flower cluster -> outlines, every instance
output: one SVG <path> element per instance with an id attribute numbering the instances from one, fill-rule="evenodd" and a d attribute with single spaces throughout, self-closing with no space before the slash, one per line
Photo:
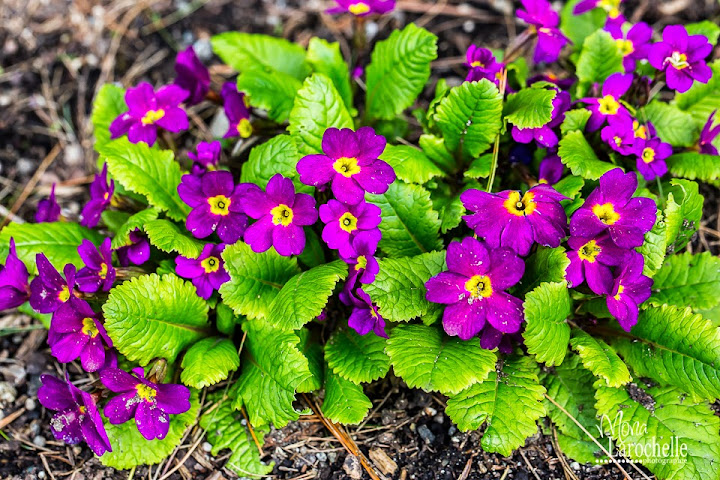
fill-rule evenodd
<path id="1" fill-rule="evenodd" d="M 471 45 L 466 52 L 466 62 L 465 66 L 469 68 L 465 81 L 472 82 L 487 79 L 499 86 L 500 81 L 500 76 L 504 66 L 502 62 L 497 62 L 495 57 L 491 50 L 473 45 Z"/>
<path id="2" fill-rule="evenodd" d="M 534 62 L 554 62 L 558 59 L 560 52 L 565 45 L 569 43 L 569 39 L 559 30 L 559 16 L 557 12 L 553 10 L 550 4 L 547 0 L 521 0 L 523 8 L 516 11 L 517 16 L 529 24 L 531 32 L 537 35 L 537 44 L 535 49 L 534 58 Z"/>

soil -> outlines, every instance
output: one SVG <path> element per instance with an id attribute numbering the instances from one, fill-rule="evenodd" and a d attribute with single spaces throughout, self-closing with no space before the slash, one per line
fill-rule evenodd
<path id="1" fill-rule="evenodd" d="M 180 0 L 3 0 L 0 5 L 0 217 L 22 222 L 31 220 L 38 200 L 48 194 L 51 183 L 58 182 L 57 194 L 65 216 L 76 219 L 95 165 L 89 116 L 92 101 L 99 85 L 116 80 L 127 87 L 144 79 L 158 85 L 172 78 L 175 52 L 192 43 L 204 58 L 210 59 L 209 36 L 223 31 L 238 30 L 278 35 L 305 44 L 312 35 L 339 41 L 346 52 L 352 25 L 347 17 L 331 18 L 320 13 L 329 1 Z M 526 446 L 507 458 L 483 452 L 479 447 L 480 432 L 460 433 L 443 412 L 445 399 L 407 388 L 399 379 L 391 377 L 366 389 L 376 408 L 360 428 L 348 428 L 348 433 L 388 479 L 539 479 L 565 478 L 598 479 L 623 478 L 614 465 L 581 465 L 568 460 L 556 449 L 553 436 L 539 433 L 528 440 Z M 96 480 L 133 478 L 212 479 L 235 478 L 234 474 L 222 468 L 227 457 L 211 458 L 198 427 L 192 430 L 171 460 L 154 467 L 140 467 L 130 474 L 103 467 L 87 448 L 71 447 L 55 441 L 49 429 L 49 415 L 36 400 L 40 374 L 63 372 L 50 355 L 42 324 L 16 312 L 0 315 L 0 433 L 0 479 L 45 479 Z M 440 1 L 404 0 L 395 13 L 367 25 L 369 39 L 414 20 L 439 35 L 439 56 L 432 73 L 459 83 L 464 75 L 462 54 L 470 43 L 502 48 L 517 32 L 510 0 Z M 273 430 L 266 440 L 263 459 L 276 462 L 273 478 L 320 479 L 368 478 L 353 455 L 349 455 L 316 416 L 308 416 L 280 430 Z M 671 2 L 627 0 L 626 13 L 635 21 L 642 19 L 656 25 L 718 18 L 720 8 L 715 0 L 675 0 Z M 691 244 L 692 251 L 720 251 L 720 193 L 716 187 L 702 185 L 706 201 L 704 225 Z M 195 107 L 193 123 L 202 133 L 207 131 L 211 113 L 202 107 Z M 233 72 L 215 66 L 212 77 L 218 84 Z M 80 373 L 79 366 L 70 364 L 70 373 Z M 635 478 L 641 476 L 625 465 Z"/>

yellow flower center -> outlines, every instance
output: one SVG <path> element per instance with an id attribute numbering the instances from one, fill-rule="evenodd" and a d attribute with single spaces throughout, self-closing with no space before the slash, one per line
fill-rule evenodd
<path id="1" fill-rule="evenodd" d="M 474 61 L 471 63 L 471 67 L 484 67 L 484 65 L 479 61 Z"/>
<path id="2" fill-rule="evenodd" d="M 355 15 L 360 15 L 368 13 L 370 9 L 369 5 L 363 2 L 360 2 L 352 4 L 347 8 L 349 12 Z"/>
<path id="3" fill-rule="evenodd" d="M 101 263 L 100 268 L 99 277 L 104 280 L 105 279 L 106 279 L 108 271 L 108 266 L 105 262 Z"/>
<path id="4" fill-rule="evenodd" d="M 149 403 L 153 401 L 157 394 L 157 390 L 149 386 L 140 383 L 136 385 L 137 396 L 141 399 Z"/>
<path id="5" fill-rule="evenodd" d="M 341 229 L 348 233 L 351 233 L 357 230 L 357 218 L 349 212 L 345 212 L 339 219 L 339 224 Z"/>
<path id="6" fill-rule="evenodd" d="M 70 297 L 70 292 L 68 286 L 64 285 L 63 286 L 61 290 L 58 294 L 58 299 L 62 302 L 64 303 L 68 301 Z"/>
<path id="7" fill-rule="evenodd" d="M 616 18 L 620 14 L 619 7 L 622 0 L 600 0 L 599 6 L 603 8 L 608 14 L 612 19 Z"/>
<path id="8" fill-rule="evenodd" d="M 274 225 L 280 225 L 287 226 L 291 224 L 294 216 L 293 210 L 285 204 L 280 204 L 272 209 L 270 213 L 271 213 L 273 217 L 272 221 Z"/>
<path id="9" fill-rule="evenodd" d="M 216 257 L 211 256 L 201 261 L 201 265 L 206 273 L 212 273 L 218 271 L 220 267 L 220 260 Z"/>
<path id="10" fill-rule="evenodd" d="M 621 294 L 624 292 L 624 287 L 621 283 L 618 287 L 618 289 L 617 293 L 614 297 L 614 299 L 619 301 L 620 299 Z"/>
<path id="11" fill-rule="evenodd" d="M 581 260 L 586 261 L 590 263 L 594 263 L 602 250 L 597 244 L 596 240 L 591 240 L 580 248 L 578 251 L 578 256 Z"/>
<path id="12" fill-rule="evenodd" d="M 619 147 L 622 143 L 622 138 L 618 136 L 615 136 L 614 139 L 613 139 L 616 145 L 617 146 Z"/>
<path id="13" fill-rule="evenodd" d="M 109 198 L 110 194 L 109 192 L 105 192 L 103 195 L 103 200 L 106 200 L 106 202 Z"/>
<path id="14" fill-rule="evenodd" d="M 666 61 L 669 61 L 673 67 L 680 70 L 689 67 L 689 63 L 687 62 L 687 58 L 686 54 L 674 51 L 671 56 L 666 58 Z"/>
<path id="15" fill-rule="evenodd" d="M 607 225 L 612 225 L 616 223 L 620 218 L 620 216 L 615 210 L 612 203 L 607 203 L 603 204 L 597 204 L 592 207 L 592 211 L 601 222 Z"/>
<path id="16" fill-rule="evenodd" d="M 633 124 L 634 136 L 637 138 L 647 139 L 647 127 L 641 124 L 636 120 L 633 120 Z"/>
<path id="17" fill-rule="evenodd" d="M 367 265 L 367 258 L 363 255 L 362 255 L 357 258 L 357 263 L 354 270 L 358 271 L 362 269 L 365 269 Z"/>
<path id="18" fill-rule="evenodd" d="M 211 197 L 207 199 L 212 214 L 217 215 L 225 216 L 229 215 L 229 207 L 231 203 L 231 199 L 223 195 L 216 195 L 218 196 Z"/>
<path id="19" fill-rule="evenodd" d="M 465 283 L 464 287 L 470 294 L 472 298 L 477 298 L 481 297 L 486 298 L 491 296 L 493 292 L 491 284 L 490 278 L 484 275 L 474 275 Z"/>
<path id="20" fill-rule="evenodd" d="M 599 112 L 605 115 L 616 115 L 620 107 L 619 102 L 611 95 L 606 95 L 599 99 Z"/>
<path id="21" fill-rule="evenodd" d="M 97 326 L 94 319 L 89 317 L 87 317 L 82 320 L 82 333 L 94 339 L 99 333 Z"/>
<path id="22" fill-rule="evenodd" d="M 247 138 L 251 136 L 253 131 L 252 125 L 249 119 L 243 118 L 238 122 L 237 127 L 237 131 L 242 138 Z"/>
<path id="23" fill-rule="evenodd" d="M 617 39 L 616 42 L 618 48 L 623 55 L 624 56 L 628 56 L 634 52 L 634 46 L 631 40 L 623 39 Z"/>
<path id="24" fill-rule="evenodd" d="M 148 110 L 141 120 L 143 125 L 151 125 L 161 119 L 165 116 L 165 112 L 162 108 L 157 110 Z"/>
<path id="25" fill-rule="evenodd" d="M 334 170 L 344 176 L 348 178 L 355 174 L 359 173 L 361 169 L 356 158 L 354 157 L 341 157 L 336 160 L 333 165 Z"/>
<path id="26" fill-rule="evenodd" d="M 82 416 L 83 415 L 87 412 L 87 408 L 84 406 L 80 406 L 79 405 L 78 410 Z"/>
<path id="27" fill-rule="evenodd" d="M 510 193 L 509 197 L 504 202 L 504 206 L 508 212 L 516 216 L 526 216 L 532 214 L 535 210 L 537 206 L 536 202 L 534 200 L 534 193 L 527 191 L 521 199 L 519 192 L 514 191 Z"/>
<path id="28" fill-rule="evenodd" d="M 645 147 L 642 152 L 641 157 L 644 163 L 648 164 L 653 162 L 655 159 L 655 152 L 652 148 L 648 147 Z"/>

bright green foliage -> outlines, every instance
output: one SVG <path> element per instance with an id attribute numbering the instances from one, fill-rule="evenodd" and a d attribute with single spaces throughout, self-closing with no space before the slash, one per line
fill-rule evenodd
<path id="1" fill-rule="evenodd" d="M 571 314 L 571 304 L 566 282 L 557 282 L 555 283 L 543 283 L 525 296 L 524 306 L 526 325 L 523 335 L 528 352 L 535 355 L 538 362 L 544 362 L 547 366 L 560 365 L 565 356 L 570 335 L 570 327 L 565 321 Z"/>
<path id="2" fill-rule="evenodd" d="M 296 391 L 300 385 L 312 376 L 307 359 L 298 348 L 300 340 L 296 334 L 274 328 L 261 319 L 246 321 L 242 326 L 247 335 L 243 351 L 242 372 L 234 386 L 232 392 L 235 396 L 234 408 L 238 409 L 244 404 L 252 426 L 260 426 L 271 423 L 280 428 L 299 418 L 299 413 L 292 407 Z"/>
<path id="3" fill-rule="evenodd" d="M 586 182 L 581 177 L 571 176 L 566 176 L 552 186 L 557 192 L 570 198 L 571 199 L 575 199 L 580 193 Z"/>
<path id="4" fill-rule="evenodd" d="M 353 121 L 340 95 L 330 79 L 322 74 L 314 74 L 307 79 L 298 93 L 292 110 L 290 114 L 288 130 L 296 140 L 300 154 L 305 155 L 322 153 L 322 139 L 325 132 L 328 128 L 353 128 Z"/>
<path id="5" fill-rule="evenodd" d="M 704 199 L 698 192 L 698 183 L 680 179 L 672 179 L 664 214 L 666 227 L 665 231 L 668 253 L 677 251 L 684 247 L 699 227 L 702 216 L 702 208 Z"/>
<path id="6" fill-rule="evenodd" d="M 691 115 L 679 109 L 675 106 L 658 101 L 654 101 L 645 107 L 645 113 L 648 119 L 656 129 L 658 137 L 676 147 L 686 147 L 694 144 L 697 139 L 698 134 L 698 130 Z"/>
<path id="7" fill-rule="evenodd" d="M 410 23 L 402 30 L 395 30 L 388 39 L 377 43 L 372 53 L 371 61 L 366 70 L 367 77 L 366 116 L 373 119 L 391 119 L 413 103 L 424 87 L 430 77 L 430 63 L 437 58 L 437 37 L 431 33 Z"/>
<path id="8" fill-rule="evenodd" d="M 596 409 L 602 417 L 602 427 L 606 435 L 611 436 L 630 458 L 641 463 L 659 478 L 678 480 L 693 480 L 703 478 L 717 478 L 720 474 L 720 464 L 717 460 L 720 456 L 720 420 L 705 402 L 692 401 L 682 392 L 672 387 L 654 387 L 646 391 L 655 400 L 650 410 L 637 401 L 624 389 L 614 388 L 596 384 Z M 667 455 L 653 455 L 652 449 L 634 447 L 647 445 L 649 440 L 658 445 L 660 452 L 674 452 Z M 686 449 L 686 455 L 678 454 L 678 448 Z M 626 426 L 638 426 L 633 429 Z"/>
<path id="9" fill-rule="evenodd" d="M 353 96 L 350 79 L 349 69 L 340 51 L 339 43 L 330 43 L 320 38 L 314 37 L 310 39 L 307 54 L 307 60 L 315 72 L 324 74 L 331 79 L 336 89 L 342 98 L 345 105 L 349 110 L 353 108 Z"/>
<path id="10" fill-rule="evenodd" d="M 173 222 L 163 219 L 146 221 L 144 228 L 151 244 L 161 250 L 168 253 L 176 252 L 181 255 L 190 258 L 197 258 L 202 252 L 205 243 L 187 234 Z"/>
<path id="11" fill-rule="evenodd" d="M 720 35 L 720 27 L 715 23 L 709 20 L 705 20 L 700 22 L 685 25 L 689 35 L 702 35 L 706 37 L 710 44 L 714 46 L 717 42 Z"/>
<path id="12" fill-rule="evenodd" d="M 509 95 L 503 111 L 506 120 L 521 129 L 530 128 L 537 128 L 546 124 L 551 120 L 553 107 L 552 103 L 557 94 L 556 90 L 541 88 L 528 88 L 523 89 L 516 93 Z"/>
<path id="13" fill-rule="evenodd" d="M 0 258 L 4 264 L 9 251 L 10 238 L 14 239 L 17 255 L 25 264 L 31 274 L 37 274 L 36 259 L 36 254 L 43 253 L 54 266 L 61 272 L 67 263 L 72 263 L 78 268 L 84 265 L 76 249 L 84 239 L 88 239 L 98 246 L 102 241 L 102 236 L 97 232 L 71 222 L 33 223 L 17 223 L 13 222 L 0 231 Z"/>
<path id="14" fill-rule="evenodd" d="M 569 260 L 566 255 L 563 247 L 552 248 L 544 247 L 539 247 L 535 253 L 529 257 L 526 263 L 525 272 L 518 287 L 514 287 L 521 292 L 512 292 L 517 296 L 521 293 L 526 293 L 536 288 L 543 282 L 563 282 L 565 277 L 565 270 L 569 264 Z"/>
<path id="15" fill-rule="evenodd" d="M 267 316 L 271 304 L 286 282 L 300 271 L 295 258 L 281 256 L 273 249 L 256 255 L 248 245 L 242 242 L 225 247 L 223 254 L 226 269 L 232 279 L 221 286 L 220 293 L 224 302 L 238 314 L 253 318 L 262 318 Z"/>
<path id="16" fill-rule="evenodd" d="M 183 221 L 191 209 L 180 199 L 176 188 L 180 183 L 182 174 L 179 165 L 174 160 L 173 151 L 150 148 L 143 142 L 135 144 L 129 142 L 124 136 L 105 145 L 100 152 L 101 157 L 107 162 L 109 171 L 112 177 L 129 191 L 145 196 L 151 205 L 165 212 L 172 220 Z"/>
<path id="17" fill-rule="evenodd" d="M 246 94 L 249 104 L 256 108 L 267 110 L 269 118 L 281 124 L 286 121 L 293 107 L 296 95 L 302 86 L 302 81 L 290 75 L 267 68 L 256 68 L 240 74 L 237 79 L 237 88 Z"/>
<path id="18" fill-rule="evenodd" d="M 602 175 L 617 166 L 610 163 L 599 160 L 593 149 L 586 140 L 582 132 L 576 130 L 568 133 L 565 137 L 560 140 L 558 152 L 562 162 L 571 170 L 573 175 L 577 175 L 586 179 L 595 180 L 599 179 Z"/>
<path id="19" fill-rule="evenodd" d="M 455 171 L 457 167 L 456 163 L 457 163 L 451 152 L 449 152 L 442 137 L 438 137 L 433 135 L 423 134 L 418 141 L 420 147 L 426 155 L 442 169 L 447 172 Z"/>
<path id="20" fill-rule="evenodd" d="M 105 319 L 105 327 L 116 348 L 131 361 L 136 361 L 144 366 L 157 357 L 173 361 L 183 349 L 207 335 L 207 324 L 208 304 L 197 295 L 193 285 L 171 274 L 160 277 L 156 273 L 134 278 L 114 288 L 103 308 Z"/>
<path id="21" fill-rule="evenodd" d="M 355 383 L 364 383 L 371 382 L 385 376 L 389 370 L 391 360 L 385 352 L 387 340 L 372 333 L 362 336 L 358 334 L 351 328 L 343 328 L 335 331 L 330 338 L 325 346 L 325 358 L 330 369 L 343 378 Z"/>
<path id="22" fill-rule="evenodd" d="M 450 151 L 456 151 L 467 157 L 475 157 L 487 150 L 495 138 L 501 127 L 502 101 L 502 96 L 495 85 L 489 81 L 484 79 L 479 82 L 467 82 L 451 89 L 449 95 L 440 102 L 435 117 L 435 122 L 442 133 L 447 147 Z"/>
<path id="23" fill-rule="evenodd" d="M 576 110 L 571 110 L 565 113 L 565 118 L 560 127 L 561 133 L 564 137 L 568 133 L 576 130 L 583 131 L 591 115 L 590 111 L 586 109 L 574 109 Z"/>
<path id="24" fill-rule="evenodd" d="M 364 287 L 364 291 L 372 298 L 379 308 L 383 318 L 396 322 L 413 320 L 411 319 L 424 316 L 432 312 L 441 309 L 441 305 L 431 303 L 425 299 L 426 291 L 425 284 L 429 279 L 442 271 L 445 265 L 445 251 L 422 254 L 414 257 L 396 258 L 387 258 L 379 260 L 380 270 L 374 282 Z"/>
<path id="25" fill-rule="evenodd" d="M 680 307 L 690 306 L 694 309 L 712 309 L 720 303 L 720 258 L 713 256 L 709 251 L 696 255 L 686 252 L 683 254 L 670 256 L 654 278 L 653 292 L 648 303 L 657 306 L 664 304 L 674 305 Z"/>
<path id="26" fill-rule="evenodd" d="M 115 249 L 125 246 L 130 245 L 130 233 L 137 229 L 143 231 L 146 223 L 153 220 L 157 219 L 159 212 L 157 209 L 151 207 L 136 213 L 131 216 L 120 226 L 112 240 L 112 248 Z"/>
<path id="27" fill-rule="evenodd" d="M 713 111 L 720 108 L 720 59 L 709 64 L 712 70 L 712 78 L 705 84 L 698 82 L 694 82 L 692 86 L 687 92 L 677 94 L 675 98 L 674 103 L 682 110 L 691 114 L 695 120 L 696 125 L 700 128 L 704 125 Z M 718 121 L 716 116 L 716 122 Z"/>
<path id="28" fill-rule="evenodd" d="M 310 72 L 310 66 L 306 60 L 305 50 L 300 46 L 284 39 L 265 35 L 240 32 L 226 32 L 211 37 L 213 50 L 224 62 L 239 72 L 260 68 L 280 72 L 300 80 L 304 79 Z"/>
<path id="29" fill-rule="evenodd" d="M 99 152 L 110 140 L 110 135 L 109 126 L 117 117 L 128 109 L 124 99 L 125 92 L 123 88 L 113 84 L 104 84 L 100 89 L 93 105 L 91 118 L 95 140 L 94 149 Z"/>
<path id="30" fill-rule="evenodd" d="M 387 255 L 395 257 L 411 256 L 439 249 L 443 246 L 438 234 L 440 226 L 440 221 L 437 213 L 433 210 L 429 192 L 420 186 L 413 184 L 407 184 L 396 180 L 389 188 L 386 193 L 378 195 L 367 194 L 368 201 L 380 207 L 382 211 L 382 221 L 379 227 L 383 235 L 379 246 Z"/>
<path id="31" fill-rule="evenodd" d="M 573 329 L 572 334 L 571 345 L 572 349 L 576 351 L 584 367 L 590 371 L 594 375 L 603 379 L 608 386 L 614 387 L 618 387 L 630 382 L 632 378 L 625 364 L 610 346 L 607 345 L 602 339 L 596 338 L 579 329 Z"/>
<path id="32" fill-rule="evenodd" d="M 240 362 L 237 350 L 232 340 L 220 337 L 212 337 L 201 340 L 190 347 L 183 358 L 181 366 L 183 370 L 181 376 L 182 383 L 191 387 L 199 389 L 219 382 L 228 378 L 229 373 L 239 368 Z"/>
<path id="33" fill-rule="evenodd" d="M 536 421 L 546 413 L 542 401 L 545 388 L 538 383 L 537 364 L 529 357 L 515 357 L 505 359 L 498 371 L 491 371 L 487 379 L 471 386 L 448 399 L 446 413 L 458 426 L 461 431 L 474 430 L 487 423 L 481 442 L 483 450 L 509 456 L 513 450 L 523 445 L 526 438 L 537 431 Z"/>
<path id="34" fill-rule="evenodd" d="M 581 53 L 577 62 L 577 75 L 579 80 L 582 84 L 589 85 L 597 82 L 602 84 L 611 74 L 624 71 L 622 63 L 623 57 L 615 41 L 608 32 L 601 30 L 597 30 L 586 38 Z"/>
<path id="35" fill-rule="evenodd" d="M 397 178 L 407 183 L 411 183 L 424 184 L 433 178 L 438 177 L 443 175 L 443 171 L 437 166 L 420 150 L 416 148 L 404 145 L 397 146 L 388 144 L 380 158 L 389 164 L 394 170 Z"/>
<path id="36" fill-rule="evenodd" d="M 712 400 L 720 398 L 720 331 L 700 315 L 694 314 L 690 308 L 683 309 L 673 306 L 653 307 L 641 311 L 637 325 L 633 327 L 631 333 L 618 338 L 612 344 L 638 376 L 651 378 L 665 385 L 669 384 L 681 388 L 696 398 Z"/>
<path id="37" fill-rule="evenodd" d="M 717 161 L 717 156 L 695 152 L 682 152 L 671 156 L 667 160 L 667 164 L 670 172 L 674 175 L 693 180 L 696 179 L 704 181 L 715 181 L 720 179 L 720 162 Z"/>
<path id="38" fill-rule="evenodd" d="M 323 350 L 318 338 L 310 332 L 309 328 L 301 328 L 295 332 L 300 339 L 299 348 L 308 361 L 308 367 L 312 375 L 297 387 L 297 392 L 302 393 L 310 393 L 321 389 L 323 385 L 325 365 Z"/>
<path id="39" fill-rule="evenodd" d="M 312 193 L 313 189 L 301 183 L 295 166 L 301 157 L 294 139 L 288 135 L 278 135 L 266 142 L 253 148 L 247 162 L 243 164 L 240 178 L 240 182 L 254 183 L 264 189 L 271 178 L 278 173 L 293 180 L 296 190 L 305 193 Z"/>
<path id="40" fill-rule="evenodd" d="M 219 332 L 229 337 L 232 337 L 235 330 L 235 326 L 241 322 L 240 318 L 236 316 L 230 307 L 219 301 L 216 306 L 216 326 Z"/>
<path id="41" fill-rule="evenodd" d="M 490 173 L 492 165 L 492 153 L 487 153 L 473 160 L 466 171 L 464 172 L 464 176 L 467 178 L 477 179 L 482 178 L 487 178 Z"/>
<path id="42" fill-rule="evenodd" d="M 666 230 L 667 226 L 662 212 L 658 211 L 656 222 L 651 231 L 645 234 L 645 240 L 642 246 L 636 250 L 643 255 L 645 259 L 643 274 L 652 278 L 662 266 L 666 257 L 667 243 Z"/>
<path id="43" fill-rule="evenodd" d="M 560 27 L 563 33 L 573 42 L 572 47 L 575 52 L 579 52 L 583 47 L 585 39 L 594 32 L 602 28 L 606 22 L 607 14 L 601 9 L 594 9 L 577 16 L 573 12 L 574 6 L 581 0 L 572 0 L 565 3 L 561 11 L 560 20 Z"/>
<path id="44" fill-rule="evenodd" d="M 338 260 L 331 263 L 320 265 L 309 270 L 299 273 L 287 281 L 270 305 L 267 319 L 274 326 L 283 330 L 295 330 L 301 327 L 316 317 L 320 315 L 334 289 L 337 282 L 343 280 L 348 274 L 348 267 L 344 262 Z"/>
<path id="45" fill-rule="evenodd" d="M 449 337 L 440 330 L 434 327 L 420 325 L 402 324 L 393 329 L 387 344 L 386 351 L 390 357 L 395 374 L 399 376 L 412 388 L 420 388 L 426 391 L 438 391 L 447 395 L 453 395 L 474 384 L 485 380 L 495 367 L 496 353 L 480 348 L 478 337 L 467 341 L 453 337 Z"/>
<path id="46" fill-rule="evenodd" d="M 170 415 L 170 424 L 167 436 L 163 439 L 157 439 L 149 443 L 139 432 L 134 419 L 118 425 L 112 425 L 103 415 L 103 421 L 108 438 L 112 446 L 112 452 L 107 452 L 99 458 L 101 463 L 106 466 L 118 469 L 128 469 L 143 465 L 153 465 L 159 463 L 171 454 L 180 443 L 187 428 L 195 422 L 198 416 L 200 407 L 198 400 L 198 392 L 191 389 L 191 407 L 187 412 L 176 415 Z"/>
<path id="47" fill-rule="evenodd" d="M 372 406 L 372 402 L 363 392 L 362 386 L 345 379 L 337 374 L 331 369 L 327 367 L 325 377 L 325 398 L 321 408 L 324 415 L 333 421 L 348 425 L 355 425 L 360 423 L 365 417 Z"/>

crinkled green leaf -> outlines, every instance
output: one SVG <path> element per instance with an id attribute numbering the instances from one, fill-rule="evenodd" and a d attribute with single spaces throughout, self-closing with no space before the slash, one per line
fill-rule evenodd
<path id="1" fill-rule="evenodd" d="M 282 72 L 266 68 L 254 68 L 240 74 L 237 79 L 237 88 L 246 94 L 249 104 L 254 107 L 266 110 L 270 119 L 278 123 L 283 123 L 288 119 L 298 92 L 302 86 L 301 80 Z"/>
<path id="2" fill-rule="evenodd" d="M 370 400 L 364 393 L 362 386 L 345 379 L 337 374 L 331 369 L 327 367 L 325 375 L 325 398 L 321 408 L 324 415 L 331 420 L 335 422 L 347 425 L 355 425 L 360 423 L 368 413 L 373 404 Z"/>
<path id="3" fill-rule="evenodd" d="M 287 178 L 292 179 L 297 191 L 311 194 L 314 189 L 301 183 L 296 168 L 297 163 L 301 157 L 295 141 L 288 135 L 278 135 L 266 142 L 253 148 L 250 152 L 249 159 L 242 166 L 240 181 L 255 184 L 264 189 L 271 178 L 278 173 Z"/>
<path id="4" fill-rule="evenodd" d="M 643 274 L 652 278 L 662 266 L 666 257 L 667 243 L 666 230 L 667 226 L 662 212 L 658 211 L 655 225 L 651 230 L 645 234 L 645 239 L 643 245 L 636 250 L 642 254 L 645 260 Z"/>
<path id="5" fill-rule="evenodd" d="M 685 152 L 674 154 L 667 159 L 667 164 L 670 172 L 674 175 L 692 180 L 696 179 L 708 182 L 720 179 L 720 163 L 716 155 L 703 154 L 694 152 Z"/>
<path id="6" fill-rule="evenodd" d="M 407 183 L 412 183 L 423 184 L 436 177 L 443 176 L 443 171 L 437 166 L 420 150 L 411 146 L 401 145 L 392 145 L 388 144 L 382 154 L 379 158 L 388 163 L 394 170 L 397 178 Z"/>
<path id="7" fill-rule="evenodd" d="M 592 374 L 605 380 L 607 385 L 613 387 L 618 387 L 630 382 L 632 378 L 625 364 L 610 346 L 605 343 L 602 339 L 594 337 L 579 329 L 573 329 L 572 334 L 572 338 L 570 342 L 572 349 L 576 351 L 585 368 L 589 370 Z"/>
<path id="8" fill-rule="evenodd" d="M 131 244 L 129 234 L 137 229 L 144 231 L 144 227 L 147 222 L 157 219 L 159 212 L 157 209 L 151 207 L 136 213 L 129 217 L 117 231 L 115 236 L 112 240 L 112 248 L 117 249 Z"/>
<path id="9" fill-rule="evenodd" d="M 544 247 L 539 247 L 536 252 L 527 259 L 526 264 L 525 272 L 518 287 L 516 289 L 515 295 L 520 297 L 524 294 L 536 288 L 543 282 L 562 282 L 565 278 L 565 271 L 570 262 L 566 255 L 563 247 L 552 248 Z"/>
<path id="10" fill-rule="evenodd" d="M 492 153 L 487 153 L 473 160 L 464 174 L 465 177 L 475 179 L 484 178 L 488 177 L 491 171 L 492 165 Z"/>
<path id="11" fill-rule="evenodd" d="M 351 86 L 349 69 L 340 51 L 339 43 L 330 43 L 323 39 L 316 37 L 310 38 L 307 54 L 307 60 L 315 72 L 324 74 L 331 79 L 336 89 L 340 95 L 346 107 L 350 110 L 353 108 L 353 95 Z"/>
<path id="12" fill-rule="evenodd" d="M 183 370 L 181 376 L 181 382 L 190 387 L 199 389 L 219 382 L 226 379 L 230 373 L 239 367 L 240 361 L 237 350 L 231 339 L 219 337 L 210 337 L 193 344 L 184 355 L 181 366 Z"/>
<path id="13" fill-rule="evenodd" d="M 687 92 L 676 94 L 674 102 L 681 110 L 686 111 L 692 115 L 698 128 L 702 128 L 713 111 L 720 108 L 720 60 L 716 60 L 708 65 L 712 70 L 712 77 L 706 84 L 696 81 Z"/>
<path id="14" fill-rule="evenodd" d="M 343 378 L 355 383 L 368 383 L 383 377 L 387 374 L 390 366 L 390 359 L 385 352 L 387 340 L 372 333 L 360 336 L 352 328 L 343 328 L 335 331 L 330 338 L 325 346 L 325 358 L 329 367 L 337 374 Z"/>
<path id="15" fill-rule="evenodd" d="M 529 353 L 534 354 L 538 362 L 544 362 L 547 366 L 560 365 L 563 361 L 567 352 L 570 335 L 570 328 L 566 321 L 571 314 L 571 304 L 566 281 L 551 283 L 543 283 L 526 295 L 524 305 L 526 324 L 523 334 L 524 341 Z"/>
<path id="16" fill-rule="evenodd" d="M 651 296 L 647 303 L 657 306 L 664 304 L 668 304 L 682 307 L 689 306 L 695 310 L 700 309 L 712 309 L 720 303 L 720 258 L 713 256 L 709 251 L 694 255 L 686 251 L 684 254 L 669 256 L 663 266 L 655 276 Z"/>
<path id="17" fill-rule="evenodd" d="M 598 158 L 594 151 L 585 138 L 582 132 L 577 130 L 568 133 L 560 140 L 558 152 L 562 162 L 572 171 L 573 175 L 577 175 L 586 179 L 595 180 L 599 179 L 602 175 L 616 166 L 608 162 L 602 161 Z"/>
<path id="18" fill-rule="evenodd" d="M 229 337 L 232 337 L 235 330 L 235 326 L 241 322 L 240 317 L 236 316 L 230 307 L 220 301 L 216 306 L 216 325 L 218 330 L 223 334 Z"/>
<path id="19" fill-rule="evenodd" d="M 597 30 L 585 39 L 582 50 L 578 59 L 576 73 L 580 82 L 589 85 L 597 82 L 602 84 L 611 74 L 619 72 L 624 72 L 623 65 L 623 55 L 620 51 L 618 45 L 608 32 L 601 30 Z"/>
<path id="20" fill-rule="evenodd" d="M 675 106 L 656 100 L 647 105 L 644 110 L 648 119 L 656 129 L 659 138 L 675 147 L 686 147 L 695 143 L 698 135 L 698 130 L 691 115 L 681 110 Z"/>
<path id="21" fill-rule="evenodd" d="M 541 88 L 526 88 L 508 96 L 503 112 L 506 120 L 521 129 L 530 128 L 538 128 L 548 123 L 552 119 L 553 101 L 557 94 L 556 90 Z"/>
<path id="22" fill-rule="evenodd" d="M 226 32 L 213 36 L 211 39 L 213 50 L 224 62 L 239 72 L 243 72 L 257 68 L 262 68 L 283 73 L 300 80 L 304 79 L 310 72 L 310 66 L 307 62 L 305 50 L 300 46 L 284 39 L 260 34 L 252 34 L 241 32 Z"/>
<path id="23" fill-rule="evenodd" d="M 685 246 L 700 226 L 704 197 L 698 193 L 698 184 L 691 181 L 679 179 L 674 179 L 670 181 L 672 186 L 669 191 L 664 213 L 666 226 L 665 233 L 667 242 L 668 254 L 679 250 Z"/>
<path id="24" fill-rule="evenodd" d="M 462 217 L 466 212 L 465 208 L 460 199 L 460 195 L 456 194 L 451 196 L 444 195 L 433 192 L 432 197 L 433 207 L 438 213 L 441 223 L 440 230 L 443 234 L 459 226 L 462 221 Z"/>
<path id="25" fill-rule="evenodd" d="M 168 253 L 176 252 L 181 255 L 190 258 L 197 258 L 202 252 L 205 243 L 184 232 L 174 223 L 168 220 L 161 219 L 146 221 L 144 228 L 151 244 L 161 250 Z"/>
<path id="26" fill-rule="evenodd" d="M 124 97 L 125 91 L 122 87 L 112 84 L 105 84 L 100 89 L 93 103 L 91 118 L 95 140 L 94 149 L 99 152 L 110 140 L 110 135 L 109 126 L 117 117 L 128 110 Z"/>
<path id="27" fill-rule="evenodd" d="M 565 112 L 565 117 L 560 127 L 561 133 L 564 137 L 568 133 L 576 130 L 583 131 L 591 115 L 590 111 L 586 109 L 576 109 Z"/>

